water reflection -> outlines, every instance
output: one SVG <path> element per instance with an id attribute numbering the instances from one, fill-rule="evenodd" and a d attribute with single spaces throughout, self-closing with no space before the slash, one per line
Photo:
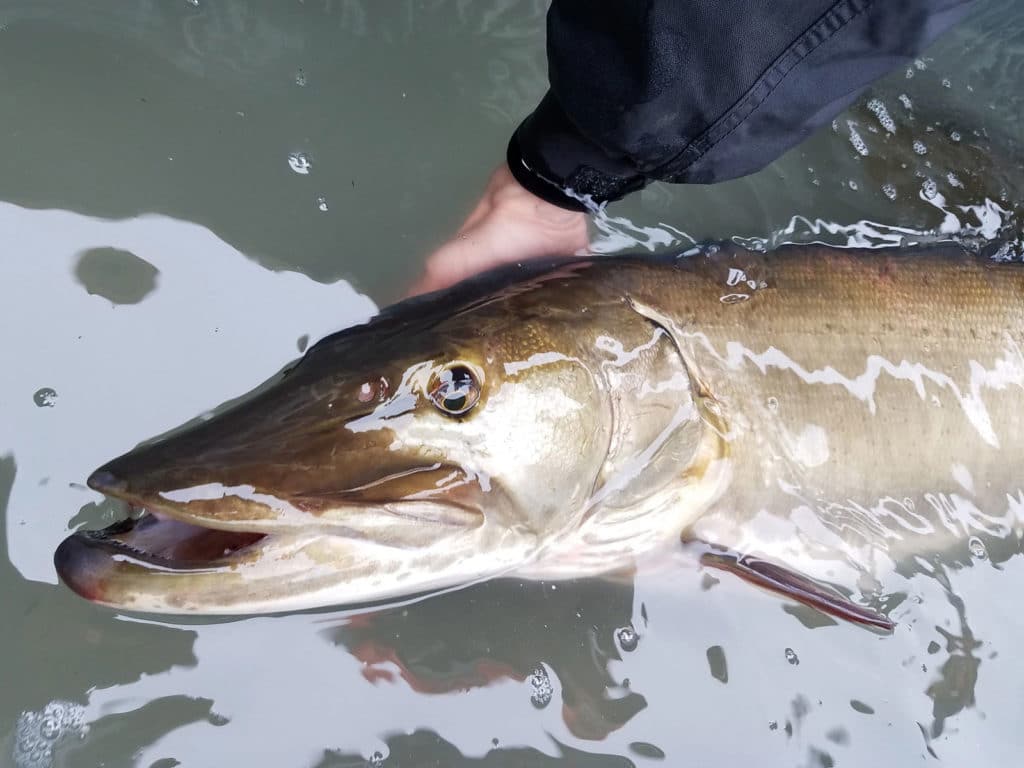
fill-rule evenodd
<path id="1" fill-rule="evenodd" d="M 97 622 L 97 615 L 55 586 L 24 581 L 10 562 L 7 536 L 0 537 L 0 584 L 4 584 L 4 608 L 6 619 L 0 623 L 0 664 L 5 682 L 5 695 L 0 696 L 0 742 L 17 768 L 49 768 L 57 756 L 78 752 L 88 729 L 90 742 L 103 737 L 104 727 L 94 732 L 84 710 L 89 690 L 121 687 L 172 666 L 191 667 L 197 663 L 191 649 L 196 633 L 186 629 L 173 629 L 151 624 L 128 625 L 116 622 Z M 8 520 L 8 505 L 18 469 L 13 455 L 0 456 L 0 530 Z M 146 739 L 168 728 L 164 719 L 151 722 L 138 737 Z"/>
<path id="2" fill-rule="evenodd" d="M 609 663 L 621 658 L 622 646 L 617 641 L 618 632 L 632 622 L 633 594 L 631 580 L 625 573 L 620 583 L 600 581 L 547 583 L 503 580 L 444 595 L 402 608 L 356 616 L 345 625 L 326 632 L 331 641 L 343 647 L 363 664 L 362 674 L 370 683 L 403 681 L 411 690 L 424 694 L 442 694 L 490 685 L 503 679 L 532 683 L 534 707 L 546 707 L 550 696 L 536 695 L 552 674 L 560 689 L 561 716 L 570 732 L 581 739 L 600 740 L 619 728 L 647 705 L 644 697 L 610 674 Z M 497 604 L 502 610 L 496 614 L 488 609 Z"/>
<path id="3" fill-rule="evenodd" d="M 843 623 L 831 623 L 727 576 L 705 579 L 686 561 L 638 578 L 634 585 L 574 586 L 558 597 L 510 582 L 473 588 L 463 615 L 457 593 L 437 599 L 444 625 L 432 625 L 433 600 L 351 619 L 327 614 L 216 624 L 161 625 L 120 619 L 53 586 L 50 556 L 74 510 L 86 507 L 74 524 L 96 523 L 112 511 L 74 487 L 101 460 L 258 382 L 319 333 L 339 328 L 370 306 L 299 280 L 257 278 L 250 264 L 294 268 L 323 281 L 347 274 L 382 296 L 403 289 L 430 244 L 449 234 L 500 156 L 508 134 L 544 91 L 543 2 L 370 3 L 351 0 L 254 5 L 239 0 L 121 4 L 23 1 L 0 8 L 3 136 L 14 151 L 0 153 L 0 198 L 34 209 L 62 208 L 112 218 L 154 211 L 207 225 L 234 248 L 198 227 L 165 219 L 83 223 L 83 216 L 3 206 L 0 227 L 12 253 L 0 262 L 5 357 L 0 369 L 0 519 L 0 583 L 5 611 L 0 626 L 0 764 L 13 760 L 20 726 L 44 737 L 53 722 L 89 727 L 59 747 L 57 758 L 72 765 L 369 765 L 885 765 L 937 758 L 954 765 L 1019 764 L 1021 614 L 1013 607 L 1024 573 L 1015 536 L 983 537 L 985 560 L 970 542 L 942 557 L 908 562 L 880 596 L 901 621 L 893 636 L 881 639 Z M 990 0 L 907 74 L 900 71 L 836 123 L 754 178 L 709 188 L 654 187 L 609 211 L 597 247 L 662 249 L 727 236 L 760 249 L 791 240 L 862 246 L 917 241 L 954 229 L 981 248 L 997 233 L 1019 257 L 1022 195 L 1020 10 L 1017 0 Z M 76 254 L 107 246 L 139 255 L 161 270 L 161 283 L 140 304 L 112 307 L 72 280 Z M 289 170 L 290 152 L 307 152 L 317 163 L 308 177 Z M 635 651 L 624 650 L 616 630 L 634 625 L 641 634 Z M 34 392 L 59 392 L 51 407 L 36 407 Z M 538 621 L 532 604 L 561 605 Z M 886 509 L 909 521 L 901 498 Z"/>
<path id="4" fill-rule="evenodd" d="M 455 768 L 514 768 L 520 766 L 543 768 L 558 766 L 578 766 L 582 768 L 631 768 L 636 764 L 626 757 L 609 754 L 593 754 L 559 744 L 554 745 L 554 756 L 533 748 L 502 747 L 497 744 L 481 757 L 464 756 L 457 746 L 433 731 L 419 730 L 409 734 L 394 734 L 386 740 L 386 754 L 380 750 L 368 757 L 340 751 L 328 751 L 313 768 L 389 768 L 401 766 L 423 766 L 434 765 Z"/>
<path id="5" fill-rule="evenodd" d="M 205 225 L 253 259 L 272 269 L 296 269 L 325 282 L 359 274 L 361 288 L 397 292 L 409 284 L 425 251 L 452 230 L 493 167 L 504 157 L 504 144 L 516 124 L 539 100 L 545 88 L 543 25 L 547 2 L 370 3 L 363 0 L 249 3 L 238 0 L 118 3 L 16 0 L 0 8 L 0 71 L 11 73 L 0 99 L 8 136 L 17 136 L 19 152 L 0 155 L 0 199 L 30 207 L 67 209 L 94 216 L 121 217 L 156 212 Z M 289 154 L 314 160 L 308 176 L 291 172 Z M 472 127 L 454 139 L 452 126 Z M 295 85 L 300 67 L 307 84 Z M 318 195 L 331 203 L 323 212 Z"/>

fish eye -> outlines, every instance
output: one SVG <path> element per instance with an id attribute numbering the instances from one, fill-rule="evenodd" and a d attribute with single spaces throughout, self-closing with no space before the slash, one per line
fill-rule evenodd
<path id="1" fill-rule="evenodd" d="M 372 380 L 362 383 L 356 395 L 359 402 L 366 403 L 376 400 L 382 402 L 386 399 L 389 393 L 389 382 L 383 375 L 376 380 Z"/>
<path id="2" fill-rule="evenodd" d="M 428 389 L 428 395 L 434 406 L 447 415 L 458 416 L 466 413 L 476 405 L 480 396 L 480 385 L 477 374 L 469 367 L 460 363 L 455 363 L 432 373 Z"/>

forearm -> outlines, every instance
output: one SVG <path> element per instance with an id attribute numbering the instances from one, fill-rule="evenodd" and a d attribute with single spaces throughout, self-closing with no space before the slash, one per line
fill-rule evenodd
<path id="1" fill-rule="evenodd" d="M 626 1 L 596 5 L 586 0 L 554 0 L 548 17 L 549 94 L 513 135 L 508 152 L 509 167 L 521 185 L 550 202 L 577 210 L 618 198 L 655 180 L 685 183 L 711 183 L 746 175 L 762 168 L 848 106 L 869 83 L 912 58 L 965 14 L 970 4 L 961 0 L 778 0 L 768 3 L 745 0 L 652 0 L 645 5 Z"/>

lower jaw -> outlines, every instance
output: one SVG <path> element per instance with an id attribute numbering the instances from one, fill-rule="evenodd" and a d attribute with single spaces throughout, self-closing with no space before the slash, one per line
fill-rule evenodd
<path id="1" fill-rule="evenodd" d="M 144 512 L 140 517 L 127 519 L 104 529 L 83 534 L 100 543 L 122 550 L 133 557 L 171 568 L 179 567 L 184 568 L 208 566 L 231 557 L 261 541 L 267 534 L 251 532 L 228 531 L 201 527 L 169 518 L 158 513 Z"/>

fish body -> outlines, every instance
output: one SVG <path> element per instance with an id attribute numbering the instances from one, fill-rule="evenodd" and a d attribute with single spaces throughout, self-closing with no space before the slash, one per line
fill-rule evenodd
<path id="1" fill-rule="evenodd" d="M 56 552 L 56 567 L 67 584 L 91 600 L 136 610 L 207 613 L 251 613 L 373 601 L 423 593 L 504 575 L 551 579 L 601 575 L 693 538 L 748 564 L 765 557 L 773 567 L 749 570 L 798 587 L 810 576 L 837 585 L 852 602 L 918 557 L 1020 540 L 1024 508 L 1019 467 L 1024 450 L 1024 266 L 976 259 L 951 246 L 869 252 L 793 245 L 764 255 L 729 246 L 669 259 L 621 257 L 574 261 L 492 275 L 389 308 L 367 324 L 326 337 L 291 368 L 240 404 L 168 437 L 137 448 L 94 472 L 89 485 L 150 512 L 138 522 L 69 537 Z"/>

